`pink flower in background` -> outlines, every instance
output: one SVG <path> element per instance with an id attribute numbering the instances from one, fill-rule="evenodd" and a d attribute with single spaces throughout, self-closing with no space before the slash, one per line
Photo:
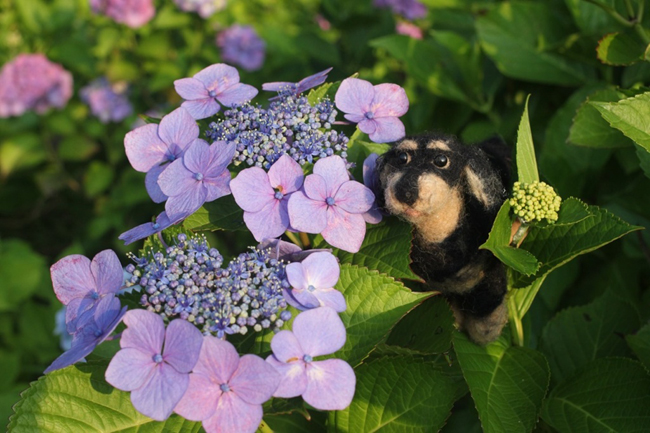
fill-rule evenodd
<path id="1" fill-rule="evenodd" d="M 223 10 L 226 6 L 228 0 L 173 0 L 180 9 L 187 12 L 197 12 L 202 18 L 206 19 L 216 12 Z"/>
<path id="2" fill-rule="evenodd" d="M 412 38 L 421 40 L 423 37 L 423 33 L 421 28 L 414 24 L 409 22 L 401 21 L 396 24 L 396 33 L 408 36 Z"/>
<path id="3" fill-rule="evenodd" d="M 50 62 L 43 54 L 21 54 L 3 66 L 0 72 L 0 117 L 18 116 L 29 110 L 33 110 L 40 114 L 52 107 L 61 108 L 65 106 L 72 95 L 73 87 L 72 75 L 60 65 Z"/>
<path id="4" fill-rule="evenodd" d="M 96 13 L 105 15 L 111 18 L 117 22 L 121 23 L 133 28 L 137 28 L 143 26 L 153 18 L 155 14 L 155 9 L 152 0 L 90 0 L 91 9 Z"/>
<path id="5" fill-rule="evenodd" d="M 261 68 L 265 58 L 265 43 L 259 36 L 253 28 L 249 26 L 236 24 L 218 34 L 216 41 L 217 45 L 221 50 L 221 58 L 225 61 L 239 66 L 248 71 L 253 71 Z"/>
<path id="6" fill-rule="evenodd" d="M 94 80 L 87 86 L 81 89 L 80 94 L 81 98 L 90 108 L 93 115 L 99 118 L 102 123 L 115 122 L 119 122 L 132 114 L 133 108 L 126 95 L 127 87 L 125 83 L 113 84 L 109 83 L 107 79 L 103 77 Z"/>

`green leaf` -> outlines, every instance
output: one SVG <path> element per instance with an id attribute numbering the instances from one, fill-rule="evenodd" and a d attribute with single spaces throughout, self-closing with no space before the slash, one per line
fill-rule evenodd
<path id="1" fill-rule="evenodd" d="M 625 340 L 621 337 L 635 331 L 640 325 L 640 320 L 637 312 L 632 304 L 615 296 L 609 291 L 587 306 L 570 308 L 559 313 L 545 326 L 542 334 L 540 347 L 547 357 L 551 370 L 554 382 L 560 382 L 574 374 L 575 370 L 595 359 L 610 356 L 622 356 L 630 354 Z"/>
<path id="2" fill-rule="evenodd" d="M 92 161 L 89 166 L 84 178 L 84 187 L 87 195 L 93 197 L 106 190 L 112 183 L 114 174 L 112 168 L 107 164 L 101 161 Z"/>
<path id="3" fill-rule="evenodd" d="M 650 151 L 649 151 L 635 143 L 637 157 L 639 158 L 640 166 L 647 177 L 650 178 Z"/>
<path id="4" fill-rule="evenodd" d="M 641 229 L 641 227 L 631 225 L 607 211 L 596 206 L 588 206 L 590 216 L 574 223 L 562 224 L 552 224 L 546 227 L 537 227 L 529 232 L 521 247 L 534 255 L 541 264 L 539 270 L 532 276 L 516 275 L 512 286 L 516 288 L 528 286 L 536 279 L 548 273 L 579 255 L 584 254 L 599 248 L 633 231 Z"/>
<path id="5" fill-rule="evenodd" d="M 594 69 L 572 60 L 553 51 L 555 47 L 561 45 L 571 30 L 569 21 L 559 14 L 554 6 L 545 2 L 504 2 L 493 8 L 485 15 L 479 17 L 476 22 L 477 33 L 485 53 L 492 58 L 499 70 L 508 77 L 534 82 L 567 86 L 576 86 L 595 79 Z"/>
<path id="6" fill-rule="evenodd" d="M 626 336 L 626 340 L 628 344 L 633 351 L 646 367 L 648 369 L 650 369 L 650 324 L 648 324 L 643 327 L 635 334 Z"/>
<path id="7" fill-rule="evenodd" d="M 549 382 L 550 374 L 547 362 L 540 352 L 525 347 L 511 346 L 509 332 L 505 331 L 498 340 L 483 347 L 473 343 L 463 333 L 455 333 L 454 338 L 454 345 L 457 357 L 475 403 L 485 433 L 498 432 L 514 433 L 519 432 L 531 432 L 536 423 Z"/>
<path id="8" fill-rule="evenodd" d="M 34 133 L 25 133 L 6 139 L 0 143 L 0 177 L 5 178 L 10 175 L 14 171 L 35 166 L 46 160 L 47 154 L 40 137 Z"/>
<path id="9" fill-rule="evenodd" d="M 333 249 L 333 253 L 341 262 L 375 269 L 392 277 L 422 281 L 410 268 L 411 261 L 410 257 L 412 233 L 412 229 L 409 224 L 396 218 L 387 217 L 380 224 L 367 226 L 367 231 L 359 252 L 353 254 L 339 249 Z M 315 248 L 326 248 L 330 246 L 319 235 L 314 242 Z"/>
<path id="10" fill-rule="evenodd" d="M 611 33 L 604 36 L 599 42 L 597 50 L 597 56 L 602 62 L 611 65 L 629 65 L 637 61 L 642 59 L 645 52 L 646 46 L 632 29 L 628 31 L 620 33 Z"/>
<path id="11" fill-rule="evenodd" d="M 424 299 L 432 295 L 431 293 L 415 293 L 390 277 L 368 269 L 347 264 L 342 264 L 339 280 L 335 288 L 342 292 L 347 302 L 347 310 L 340 315 L 347 331 L 347 339 L 345 345 L 333 357 L 344 359 L 354 366 L 360 363 L 386 336 L 397 322 L 411 309 Z"/>
<path id="12" fill-rule="evenodd" d="M 47 273 L 45 259 L 31 249 L 30 245 L 21 240 L 15 239 L 8 239 L 0 242 L 0 282 L 0 311 L 4 312 L 16 310 L 22 307 L 20 303 L 25 299 L 30 297 L 37 289 L 43 278 Z"/>
<path id="13" fill-rule="evenodd" d="M 205 231 L 226 230 L 230 231 L 241 230 L 247 230 L 243 218 L 243 211 L 236 203 L 233 196 L 231 194 L 220 198 L 212 202 L 207 203 L 193 214 L 186 218 L 183 224 L 185 228 L 195 231 Z"/>
<path id="14" fill-rule="evenodd" d="M 529 121 L 528 108 L 529 95 L 526 100 L 524 111 L 519 126 L 516 147 L 516 157 L 518 181 L 526 183 L 531 183 L 539 181 L 539 177 L 531 129 Z"/>
<path id="15" fill-rule="evenodd" d="M 618 129 L 626 136 L 648 151 L 650 151 L 650 125 L 648 121 L 650 117 L 650 92 L 646 92 L 630 98 L 611 103 L 592 103 L 592 105 L 612 127 Z"/>
<path id="16" fill-rule="evenodd" d="M 107 383 L 104 378 L 104 373 L 107 366 L 106 362 L 90 362 L 82 365 L 68 367 L 51 373 L 35 382 L 22 394 L 22 398 L 16 405 L 8 427 L 10 433 L 32 433 L 36 431 L 44 433 L 75 432 L 95 432 L 100 433 L 127 432 L 152 433 L 156 432 L 175 433 L 197 433 L 201 427 L 200 422 L 190 422 L 176 415 L 163 422 L 155 421 L 137 412 L 130 401 L 129 393 L 119 391 Z"/>
<path id="17" fill-rule="evenodd" d="M 87 159 L 98 150 L 98 145 L 94 142 L 83 136 L 69 136 L 61 142 L 58 148 L 58 153 L 61 159 L 68 161 L 83 161 Z"/>
<path id="18" fill-rule="evenodd" d="M 607 358 L 593 361 L 582 368 L 573 376 L 559 385 L 550 393 L 542 413 L 543 419 L 560 433 L 588 433 L 597 432 L 644 433 L 650 431 L 650 378 L 640 363 L 629 359 L 619 358 Z"/>
<path id="19" fill-rule="evenodd" d="M 346 410 L 330 412 L 330 431 L 355 433 L 374 432 L 425 432 L 438 431 L 443 425 L 450 412 L 455 399 L 455 386 L 452 380 L 437 369 L 435 364 L 411 357 L 385 357 L 362 364 L 355 370 L 357 381 L 355 396 L 350 406 Z"/>

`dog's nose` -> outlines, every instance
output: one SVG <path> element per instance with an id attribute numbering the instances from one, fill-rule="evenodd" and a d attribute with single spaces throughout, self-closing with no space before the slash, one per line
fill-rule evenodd
<path id="1" fill-rule="evenodd" d="M 397 200 L 409 206 L 411 206 L 416 202 L 418 198 L 417 189 L 415 190 L 408 185 L 402 184 L 398 184 L 395 188 L 395 196 Z"/>

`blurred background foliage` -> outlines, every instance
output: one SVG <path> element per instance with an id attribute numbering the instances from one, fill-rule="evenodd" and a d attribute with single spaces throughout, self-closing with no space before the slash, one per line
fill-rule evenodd
<path id="1" fill-rule="evenodd" d="M 144 174 L 132 170 L 124 154 L 123 137 L 138 121 L 138 112 L 160 117 L 181 103 L 172 83 L 222 59 L 214 37 L 233 23 L 252 25 L 266 43 L 266 59 L 260 71 L 240 71 L 243 82 L 257 86 L 269 81 L 295 81 L 333 65 L 330 82 L 358 73 L 374 83 L 393 82 L 406 88 L 412 106 L 404 119 L 408 134 L 436 130 L 453 134 L 470 144 L 498 134 L 513 145 L 526 96 L 531 93 L 529 112 L 542 179 L 554 186 L 562 197 L 576 196 L 588 203 L 603 206 L 630 223 L 647 227 L 650 221 L 649 180 L 638 160 L 649 166 L 647 152 L 606 122 L 589 101 L 613 102 L 648 91 L 650 65 L 647 60 L 649 13 L 639 15 L 643 0 L 554 0 L 520 1 L 423 0 L 428 15 L 413 22 L 423 33 L 422 39 L 396 33 L 396 25 L 406 19 L 373 5 L 371 0 L 230 0 L 225 8 L 205 20 L 195 13 L 183 12 L 170 0 L 155 0 L 156 15 L 148 24 L 135 30 L 93 13 L 86 0 L 0 0 L 0 63 L 7 63 L 20 53 L 42 53 L 74 75 L 74 95 L 64 109 L 0 119 L 0 372 L 0 419 L 7 419 L 19 393 L 61 352 L 53 333 L 57 303 L 52 292 L 48 269 L 55 260 L 72 252 L 90 256 L 107 247 L 123 253 L 138 247 L 123 247 L 116 236 L 156 215 L 162 207 L 151 202 L 144 188 Z M 647 321 L 650 310 L 648 233 L 636 232 L 590 255 L 582 257 L 550 275 L 525 321 L 529 346 L 536 347 L 546 323 L 565 307 L 589 304 L 609 290 Z M 135 113 L 119 123 L 101 123 L 79 97 L 79 90 L 100 75 L 125 84 Z M 468 396 L 459 401 L 444 431 L 481 431 L 474 406 Z M 210 240 L 227 256 L 254 241 L 223 232 Z"/>

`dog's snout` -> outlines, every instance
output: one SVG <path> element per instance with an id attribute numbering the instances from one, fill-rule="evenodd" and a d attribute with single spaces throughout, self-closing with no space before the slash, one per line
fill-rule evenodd
<path id="1" fill-rule="evenodd" d="M 395 198 L 402 203 L 409 206 L 413 206 L 418 198 L 417 179 L 410 179 L 406 178 L 397 183 L 394 190 Z"/>

